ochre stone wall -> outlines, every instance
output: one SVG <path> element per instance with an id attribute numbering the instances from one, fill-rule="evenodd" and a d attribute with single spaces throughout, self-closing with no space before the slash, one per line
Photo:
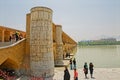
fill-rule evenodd
<path id="1" fill-rule="evenodd" d="M 69 36 L 63 31 L 62 36 L 63 46 L 63 50 L 65 54 L 67 52 L 72 53 L 73 50 L 71 50 L 75 48 L 73 47 L 77 47 L 77 42 L 76 42 Z"/>
<path id="2" fill-rule="evenodd" d="M 26 34 L 27 32 L 26 37 L 26 54 L 30 54 L 30 22 L 31 14 L 30 13 L 26 15 Z"/>
<path id="3" fill-rule="evenodd" d="M 0 47 L 0 57 L 1 55 L 0 60 L 0 68 L 4 67 L 5 68 L 6 67 L 12 69 L 10 68 L 15 69 L 20 69 L 21 65 L 22 67 L 24 55 L 25 53 L 25 48 L 26 50 L 25 46 L 26 42 L 24 38 L 23 40 L 19 41 L 13 45 L 12 45 L 5 47 Z"/>
<path id="4" fill-rule="evenodd" d="M 52 28 L 53 32 L 52 30 L 53 34 L 53 42 L 56 43 L 56 26 L 53 22 L 52 24 Z"/>
<path id="5" fill-rule="evenodd" d="M 29 13 L 27 14 L 26 15 L 26 34 L 27 32 L 26 37 L 26 44 L 25 48 L 26 46 L 26 51 L 24 55 L 25 59 L 24 57 L 23 62 L 24 63 L 23 66 L 24 66 L 25 74 L 31 74 L 29 73 L 30 71 L 30 22 L 31 14 Z"/>
<path id="6" fill-rule="evenodd" d="M 10 37 L 10 35 L 14 34 L 16 31 L 22 34 L 24 38 L 26 37 L 26 33 L 23 31 L 18 30 L 9 28 L 2 26 L 0 26 L 0 42 L 8 42 Z"/>

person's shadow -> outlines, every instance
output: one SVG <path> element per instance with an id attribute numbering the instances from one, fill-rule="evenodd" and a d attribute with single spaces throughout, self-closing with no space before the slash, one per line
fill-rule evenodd
<path id="1" fill-rule="evenodd" d="M 97 79 L 94 77 L 90 78 L 93 79 Z M 84 79 L 89 79 L 89 77 L 88 77 Z"/>
<path id="2" fill-rule="evenodd" d="M 84 79 L 89 79 L 89 77 L 88 77 Z"/>
<path id="3" fill-rule="evenodd" d="M 97 79 L 94 77 L 92 77 L 92 79 Z"/>

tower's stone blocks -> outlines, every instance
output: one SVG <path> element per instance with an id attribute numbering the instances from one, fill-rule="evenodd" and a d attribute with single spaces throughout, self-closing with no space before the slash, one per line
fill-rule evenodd
<path id="1" fill-rule="evenodd" d="M 63 65 L 63 48 L 62 35 L 62 26 L 60 25 L 56 25 L 56 57 L 55 64 L 56 66 L 60 66 Z"/>
<path id="2" fill-rule="evenodd" d="M 52 77 L 54 74 L 54 66 L 53 47 L 53 43 L 52 28 L 52 10 L 46 7 L 35 7 L 31 9 L 31 19 L 30 23 L 31 21 L 30 28 L 30 65 L 32 73 L 31 72 L 32 76 L 41 77 L 47 77 L 52 78 Z"/>

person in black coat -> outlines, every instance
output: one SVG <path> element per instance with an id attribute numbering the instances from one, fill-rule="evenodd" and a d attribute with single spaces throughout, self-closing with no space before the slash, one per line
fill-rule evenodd
<path id="1" fill-rule="evenodd" d="M 75 57 L 73 61 L 74 69 L 76 69 L 76 61 Z"/>
<path id="2" fill-rule="evenodd" d="M 94 65 L 91 63 L 90 62 L 89 67 L 91 78 L 93 78 L 93 69 Z"/>
<path id="3" fill-rule="evenodd" d="M 67 66 L 65 66 L 64 75 L 64 80 L 70 80 L 70 74 L 67 68 Z"/>
<path id="4" fill-rule="evenodd" d="M 72 70 L 72 57 L 70 60 L 70 70 Z"/>

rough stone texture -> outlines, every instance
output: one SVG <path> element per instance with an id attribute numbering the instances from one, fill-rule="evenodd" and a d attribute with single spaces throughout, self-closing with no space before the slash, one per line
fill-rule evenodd
<path id="1" fill-rule="evenodd" d="M 63 48 L 62 35 L 62 26 L 60 25 L 56 25 L 56 57 L 55 64 L 56 66 L 60 66 L 63 65 Z"/>
<path id="2" fill-rule="evenodd" d="M 54 73 L 54 63 L 53 48 L 53 44 L 52 29 L 52 10 L 48 8 L 44 7 L 35 7 L 31 9 L 31 19 L 30 34 L 30 63 L 31 71 L 32 71 L 31 75 L 37 77 L 46 77 L 50 78 L 53 77 Z"/>

